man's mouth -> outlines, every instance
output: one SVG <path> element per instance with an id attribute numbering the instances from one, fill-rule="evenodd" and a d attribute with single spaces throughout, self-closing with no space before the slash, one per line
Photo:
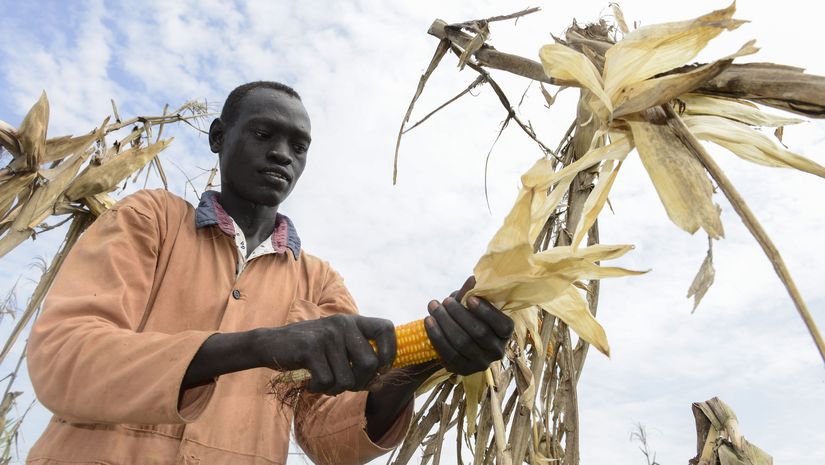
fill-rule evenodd
<path id="1" fill-rule="evenodd" d="M 291 181 L 291 178 L 285 173 L 281 171 L 277 170 L 270 169 L 267 169 L 260 171 L 264 174 L 278 180 L 288 183 Z"/>

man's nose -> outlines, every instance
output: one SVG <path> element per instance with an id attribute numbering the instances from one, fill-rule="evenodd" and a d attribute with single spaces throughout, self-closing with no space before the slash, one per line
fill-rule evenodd
<path id="1" fill-rule="evenodd" d="M 284 165 L 288 165 L 292 163 L 292 156 L 291 158 L 288 142 L 283 140 L 279 140 L 274 143 L 267 153 L 267 158 L 272 161 L 278 164 Z"/>

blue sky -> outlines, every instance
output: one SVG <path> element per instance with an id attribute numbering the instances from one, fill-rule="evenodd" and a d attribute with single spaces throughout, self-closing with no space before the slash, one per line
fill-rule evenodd
<path id="1" fill-rule="evenodd" d="M 253 79 L 276 79 L 294 86 L 302 95 L 313 122 L 313 146 L 307 171 L 283 210 L 293 218 L 308 250 L 330 261 L 343 275 L 364 312 L 401 323 L 421 317 L 429 299 L 443 297 L 464 280 L 512 203 L 520 174 L 541 154 L 512 124 L 493 151 L 489 172 L 490 214 L 484 200 L 484 158 L 505 115 L 490 89 L 483 86 L 404 137 L 398 187 L 391 186 L 392 153 L 400 119 L 437 42 L 425 32 L 436 17 L 453 22 L 511 12 L 529 5 L 545 9 L 517 24 L 494 24 L 492 42 L 499 49 L 531 57 L 575 18 L 589 22 L 608 12 L 607 2 L 451 2 L 197 2 L 15 2 L 0 0 L 5 15 L 0 19 L 0 119 L 16 126 L 42 90 L 47 90 L 52 107 L 50 135 L 87 132 L 109 114 L 114 97 L 122 115 L 155 114 L 190 99 L 205 99 L 217 108 L 233 86 Z M 822 363 L 772 269 L 724 199 L 719 199 L 727 237 L 714 247 L 718 280 L 694 315 L 684 295 L 705 254 L 706 237 L 687 235 L 670 224 L 637 158 L 629 158 L 610 196 L 615 215 L 606 214 L 601 224 L 602 241 L 638 245 L 620 264 L 654 271 L 642 277 L 604 282 L 599 317 L 611 341 L 611 360 L 591 351 L 580 385 L 583 463 L 642 463 L 643 458 L 628 438 L 636 421 L 647 425 L 659 463 L 683 463 L 693 455 L 694 434 L 690 403 L 718 395 L 737 411 L 746 437 L 775 456 L 777 463 L 816 464 L 825 462 L 825 375 Z M 742 192 L 781 250 L 820 326 L 825 326 L 825 251 L 822 247 L 824 181 L 809 175 L 753 166 L 715 149 L 717 159 Z M 753 22 L 716 40 L 707 53 L 711 57 L 726 56 L 752 37 L 763 50 L 749 61 L 771 61 L 807 67 L 811 72 L 825 75 L 825 60 L 809 51 L 820 42 L 817 6 L 798 0 L 787 0 L 779 10 L 763 2 L 740 2 L 738 17 Z M 184 195 L 185 172 L 194 177 L 215 163 L 204 138 L 185 126 L 166 130 L 177 139 L 162 155 L 174 192 Z M 0 291 L 8 290 L 22 273 L 18 296 L 24 302 L 38 274 L 28 266 L 35 257 L 52 257 L 61 233 L 54 231 L 2 258 Z M 520 110 L 548 145 L 555 145 L 570 123 L 575 92 L 565 91 L 551 110 L 544 109 L 541 95 L 533 86 Z M 689 18 L 726 5 L 719 1 L 698 1 L 676 7 L 659 2 L 622 1 L 627 19 L 648 23 Z M 418 116 L 464 88 L 476 76 L 456 69 L 450 56 L 433 77 L 418 106 Z M 786 130 L 786 144 L 825 165 L 824 124 L 813 122 Z M 30 448 L 49 416 L 39 407 L 25 428 L 20 450 Z M 496 73 L 512 101 L 517 101 L 528 83 Z M 0 326 L 0 337 L 8 332 L 13 320 L 5 319 Z M 25 376 L 18 387 L 31 399 Z"/>

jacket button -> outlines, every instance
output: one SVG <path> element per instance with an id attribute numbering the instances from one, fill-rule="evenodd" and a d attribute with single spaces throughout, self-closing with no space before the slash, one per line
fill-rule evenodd
<path id="1" fill-rule="evenodd" d="M 232 291 L 232 297 L 237 300 L 240 299 L 241 295 L 241 292 L 238 290 L 236 289 Z"/>

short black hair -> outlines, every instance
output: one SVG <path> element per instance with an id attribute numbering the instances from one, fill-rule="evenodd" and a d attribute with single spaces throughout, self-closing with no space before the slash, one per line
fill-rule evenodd
<path id="1" fill-rule="evenodd" d="M 241 99 L 251 91 L 257 88 L 264 88 L 276 90 L 284 93 L 301 101 L 300 95 L 291 87 L 282 83 L 274 81 L 254 81 L 239 86 L 232 90 L 225 101 L 221 112 L 220 119 L 226 124 L 231 124 L 237 117 L 238 109 L 238 105 Z"/>

